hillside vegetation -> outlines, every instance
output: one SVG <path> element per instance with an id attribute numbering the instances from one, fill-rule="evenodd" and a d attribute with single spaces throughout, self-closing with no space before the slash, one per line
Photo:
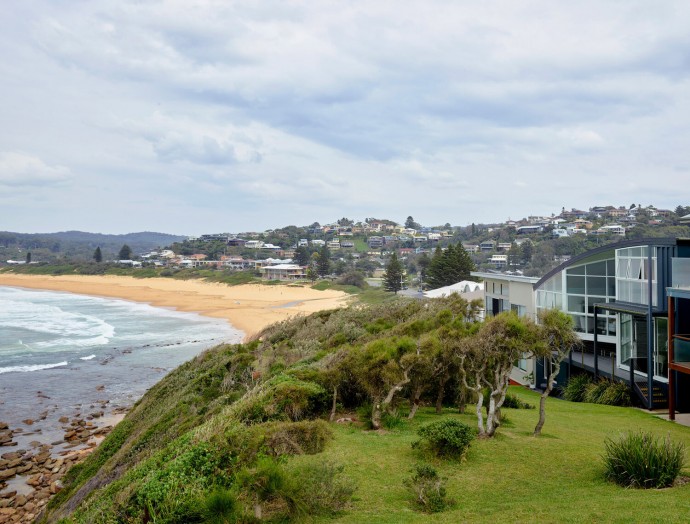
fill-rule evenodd
<path id="1" fill-rule="evenodd" d="M 45 522 L 259 522 L 314 521 L 359 522 L 632 521 L 644 512 L 654 521 L 670 521 L 688 498 L 687 485 L 650 493 L 623 489 L 605 481 L 601 461 L 605 436 L 639 427 L 690 444 L 690 431 L 634 410 L 552 400 L 542 438 L 531 437 L 537 418 L 536 410 L 499 408 L 500 429 L 494 437 L 474 441 L 462 460 L 441 460 L 414 446 L 419 428 L 435 420 L 452 419 L 477 427 L 477 413 L 463 413 L 465 404 L 478 400 L 452 356 L 462 354 L 487 329 L 474 321 L 473 306 L 456 297 L 429 301 L 397 301 L 378 305 L 323 312 L 286 321 L 269 328 L 247 344 L 219 346 L 182 365 L 150 390 L 91 456 L 67 475 L 64 488 L 51 503 Z M 441 514 L 424 514 L 414 505 L 408 486 L 412 468 L 424 461 L 438 470 L 454 503 Z M 510 327 L 519 337 L 524 334 L 509 316 L 490 325 Z M 515 389 L 520 400 L 534 404 L 538 396 L 528 391 Z M 573 504 L 573 500 L 587 500 L 587 506 Z M 326 422 L 335 418 L 347 419 L 340 423 Z"/>

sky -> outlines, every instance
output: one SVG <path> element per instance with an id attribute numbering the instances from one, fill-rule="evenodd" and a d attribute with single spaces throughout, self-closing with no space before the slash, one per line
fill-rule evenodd
<path id="1" fill-rule="evenodd" d="M 147 230 L 179 234 L 250 231 L 372 217 L 404 222 L 409 215 L 422 225 L 489 223 L 600 205 L 651 205 L 668 209 L 690 204 L 690 4 L 685 0 L 477 1 L 461 0 L 388 1 L 72 0 L 26 0 L 3 3 L 0 15 L 0 230 L 23 232 L 83 231 L 121 233 Z"/>

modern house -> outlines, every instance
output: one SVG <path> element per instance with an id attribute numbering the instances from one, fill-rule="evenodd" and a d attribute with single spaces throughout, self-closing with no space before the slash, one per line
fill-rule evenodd
<path id="1" fill-rule="evenodd" d="M 670 398 L 676 410 L 690 411 L 690 348 L 681 334 L 690 332 L 690 278 L 685 279 L 690 273 L 690 239 L 654 238 L 622 241 L 597 248 L 571 258 L 531 284 L 536 314 L 543 310 L 557 308 L 571 315 L 574 321 L 574 328 L 583 343 L 582 351 L 571 352 L 560 381 L 572 373 L 584 372 L 628 382 L 642 404 L 650 409 L 664 407 Z M 518 303 L 511 286 L 516 277 L 511 275 L 472 273 L 485 280 L 485 297 L 488 314 L 504 311 Z M 535 384 L 539 387 L 545 382 L 547 372 L 542 363 L 536 362 Z M 527 289 L 523 287 L 522 305 L 528 306 Z M 669 339 L 679 348 L 674 356 L 669 346 Z M 669 378 L 674 382 L 669 396 Z M 675 375 L 670 378 L 669 367 Z M 686 368 L 682 364 L 687 357 Z"/>
<path id="2" fill-rule="evenodd" d="M 499 273 L 471 272 L 472 276 L 482 279 L 484 283 L 484 291 L 485 313 L 487 317 L 494 316 L 505 311 L 514 311 L 521 316 L 526 316 L 534 320 L 536 316 L 536 308 L 534 286 L 539 279 L 533 277 L 529 277 Z M 511 374 L 511 380 L 518 384 L 534 386 L 536 363 L 535 359 L 525 359 L 519 360 Z"/>

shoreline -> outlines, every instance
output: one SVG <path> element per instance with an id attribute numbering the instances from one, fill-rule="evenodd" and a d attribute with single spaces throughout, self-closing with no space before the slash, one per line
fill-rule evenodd
<path id="1" fill-rule="evenodd" d="M 0 286 L 71 293 L 131 301 L 225 320 L 234 328 L 241 331 L 246 341 L 269 325 L 294 316 L 347 305 L 350 296 L 340 291 L 317 291 L 307 287 L 248 284 L 236 286 L 200 281 L 181 281 L 170 279 L 139 279 L 124 276 L 22 275 L 0 273 Z M 34 419 L 27 419 L 11 428 L 0 420 L 0 523 L 33 520 L 53 495 L 62 490 L 62 479 L 70 467 L 83 461 L 126 415 L 132 405 L 115 405 L 107 398 L 88 405 L 70 406 L 70 414 L 55 422 L 57 404 Z M 39 401 L 43 392 L 38 391 Z"/>
<path id="2" fill-rule="evenodd" d="M 147 303 L 155 307 L 172 308 L 180 311 L 196 313 L 205 316 L 225 319 L 235 328 L 243 332 L 247 340 L 269 325 L 300 314 L 308 314 L 321 310 L 338 308 L 348 304 L 350 296 L 340 291 L 319 291 L 306 287 L 276 285 L 248 284 L 233 286 L 196 280 L 178 280 L 163 278 L 138 279 L 130 276 L 111 276 L 63 275 L 55 276 L 0 273 L 0 286 L 16 287 L 40 290 L 66 292 Z"/>

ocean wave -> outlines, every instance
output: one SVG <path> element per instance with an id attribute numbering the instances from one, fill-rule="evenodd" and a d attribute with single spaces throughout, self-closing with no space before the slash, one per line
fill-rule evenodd
<path id="1" fill-rule="evenodd" d="M 86 361 L 94 359 L 96 356 L 97 355 L 93 354 L 85 357 L 80 357 L 80 360 Z"/>
<path id="2" fill-rule="evenodd" d="M 115 333 L 115 327 L 102 319 L 95 316 L 83 313 L 66 311 L 58 306 L 25 301 L 0 299 L 0 310 L 4 311 L 0 319 L 0 327 L 12 328 L 25 330 L 46 335 L 53 335 L 64 339 L 72 337 L 78 340 L 88 340 L 90 344 L 107 344 Z M 51 347 L 49 343 L 44 347 Z"/>
<path id="3" fill-rule="evenodd" d="M 7 367 L 0 367 L 0 374 L 15 372 L 28 372 L 37 371 L 59 367 L 68 365 L 67 361 L 52 364 L 36 365 L 13 366 Z"/>

